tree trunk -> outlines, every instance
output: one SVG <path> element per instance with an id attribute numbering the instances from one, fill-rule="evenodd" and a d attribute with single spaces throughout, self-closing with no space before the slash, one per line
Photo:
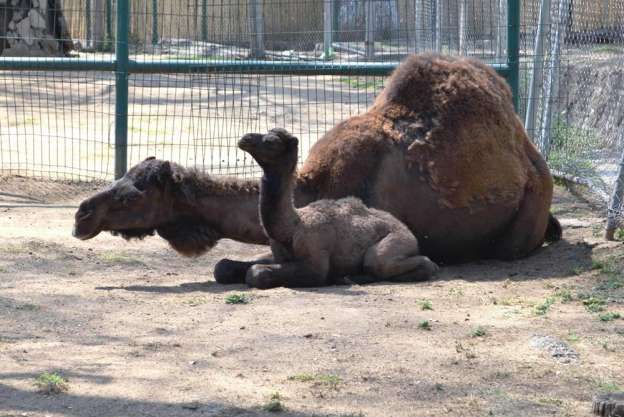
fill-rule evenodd
<path id="1" fill-rule="evenodd" d="M 5 56 L 60 56 L 67 55 L 74 47 L 65 18 L 63 14 L 61 0 L 0 0 L 0 36 L 5 37 L 0 43 L 0 55 Z"/>
<path id="2" fill-rule="evenodd" d="M 619 393 L 612 393 L 603 395 L 596 397 L 593 401 L 593 413 L 602 417 L 624 417 L 624 391 Z"/>

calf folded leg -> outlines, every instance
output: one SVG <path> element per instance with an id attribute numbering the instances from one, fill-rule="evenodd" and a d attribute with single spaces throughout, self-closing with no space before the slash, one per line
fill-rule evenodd
<path id="1" fill-rule="evenodd" d="M 249 261 L 238 261 L 225 258 L 216 263 L 213 274 L 216 282 L 223 284 L 230 284 L 245 283 L 245 279 L 248 269 L 252 266 L 258 264 L 269 264 L 274 262 L 272 254 L 270 252 L 261 255 Z"/>
<path id="2" fill-rule="evenodd" d="M 368 249 L 365 255 L 364 264 L 364 271 L 377 277 L 382 280 L 406 282 L 427 280 L 438 271 L 439 267 L 427 257 L 418 254 L 419 250 L 417 240 L 413 235 L 404 233 L 390 233 L 383 239 Z"/>
<path id="3" fill-rule="evenodd" d="M 250 267 L 247 272 L 245 281 L 249 286 L 264 289 L 283 286 L 292 288 L 322 286 L 327 285 L 327 279 L 329 268 L 329 257 L 324 253 L 313 258 L 302 261 L 285 262 L 278 264 L 257 264 Z"/>

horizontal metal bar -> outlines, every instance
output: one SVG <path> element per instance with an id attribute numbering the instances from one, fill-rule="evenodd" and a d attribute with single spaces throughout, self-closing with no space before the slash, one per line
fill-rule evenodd
<path id="1" fill-rule="evenodd" d="M 88 59 L 66 58 L 30 58 L 0 58 L 0 70 L 46 71 L 114 71 L 116 67 L 116 63 L 114 59 Z"/>
<path id="2" fill-rule="evenodd" d="M 382 63 L 374 62 L 348 63 L 341 63 L 317 61 L 269 61 L 251 60 L 229 61 L 205 61 L 173 60 L 143 61 L 131 60 L 130 65 L 130 71 L 136 73 L 183 73 L 187 72 L 206 73 L 243 73 L 297 75 L 386 75 L 392 72 L 399 62 L 386 62 Z"/>
<path id="3" fill-rule="evenodd" d="M 383 76 L 388 75 L 398 66 L 399 62 L 365 62 L 347 63 L 316 61 L 293 62 L 281 61 L 240 60 L 234 61 L 203 61 L 181 60 L 130 60 L 128 64 L 129 73 L 243 73 L 266 74 L 299 75 L 338 75 Z M 0 70 L 60 71 L 115 71 L 118 63 L 113 59 L 42 58 L 0 58 Z M 492 67 L 501 75 L 505 77 L 509 75 L 509 67 L 505 64 L 493 64 Z"/>
<path id="4" fill-rule="evenodd" d="M 159 60 L 155 61 L 141 60 L 130 60 L 129 67 L 130 73 L 236 73 L 296 75 L 334 75 L 387 76 L 398 66 L 400 62 L 365 62 L 347 63 L 316 61 L 305 61 L 301 62 L 245 60 L 237 61 L 201 61 L 179 60 Z M 492 66 L 502 77 L 508 77 L 509 71 L 507 64 L 493 64 Z"/>

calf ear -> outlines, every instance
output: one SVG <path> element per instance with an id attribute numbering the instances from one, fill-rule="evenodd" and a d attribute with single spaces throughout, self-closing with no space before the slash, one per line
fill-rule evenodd
<path id="1" fill-rule="evenodd" d="M 159 183 L 164 185 L 165 184 L 172 179 L 173 175 L 171 164 L 169 161 L 163 161 L 158 168 L 158 169 L 156 173 L 157 179 Z"/>
<path id="2" fill-rule="evenodd" d="M 295 149 L 298 147 L 298 138 L 294 136 L 291 135 L 289 136 L 288 147 L 290 150 Z"/>

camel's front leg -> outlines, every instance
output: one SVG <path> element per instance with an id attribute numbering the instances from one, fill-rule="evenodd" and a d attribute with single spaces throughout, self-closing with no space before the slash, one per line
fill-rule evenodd
<path id="1" fill-rule="evenodd" d="M 245 283 L 246 274 L 250 267 L 257 264 L 270 264 L 274 262 L 272 253 L 265 253 L 249 261 L 238 261 L 225 258 L 218 261 L 214 268 L 214 272 L 213 274 L 216 282 L 223 284 L 237 284 Z"/>
<path id="2" fill-rule="evenodd" d="M 291 287 L 289 288 L 323 286 L 328 284 L 327 279 L 329 268 L 329 257 L 320 255 L 319 259 L 312 261 L 300 261 L 288 262 L 277 264 L 257 264 L 252 266 L 248 269 L 245 281 L 249 286 L 264 289 L 279 287 Z"/>

